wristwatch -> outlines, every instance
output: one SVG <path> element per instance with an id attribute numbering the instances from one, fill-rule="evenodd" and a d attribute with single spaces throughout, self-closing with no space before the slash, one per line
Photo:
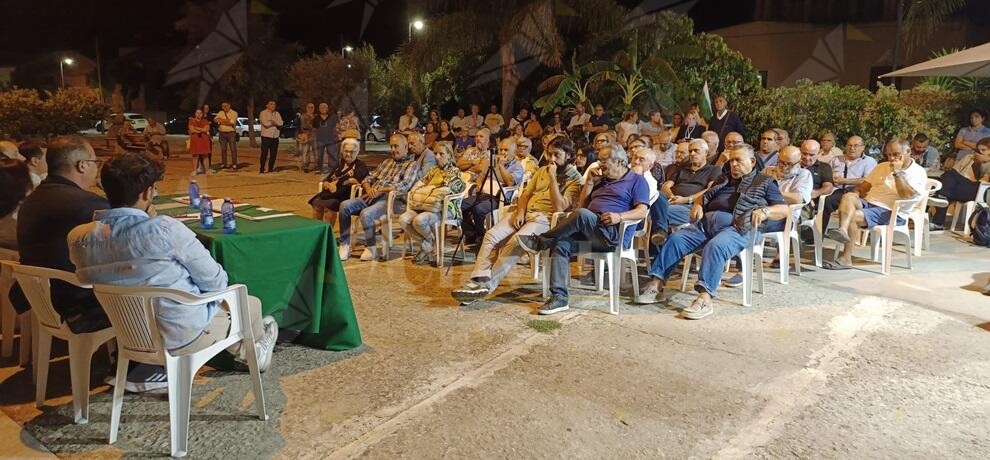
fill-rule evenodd
<path id="1" fill-rule="evenodd" d="M 762 209 L 765 218 L 768 218 L 770 214 L 770 208 L 768 207 L 763 207 Z"/>

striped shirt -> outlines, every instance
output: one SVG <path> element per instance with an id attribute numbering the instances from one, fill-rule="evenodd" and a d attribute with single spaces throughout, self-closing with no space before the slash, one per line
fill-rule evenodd
<path id="1" fill-rule="evenodd" d="M 420 177 L 420 172 L 417 163 L 412 155 L 408 155 L 403 159 L 398 161 L 388 158 L 384 161 L 371 173 L 362 182 L 380 187 L 395 186 L 398 193 L 406 193 L 411 187 Z"/>

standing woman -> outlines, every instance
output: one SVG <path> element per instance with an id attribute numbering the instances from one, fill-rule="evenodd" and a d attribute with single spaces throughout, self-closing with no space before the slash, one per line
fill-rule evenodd
<path id="1" fill-rule="evenodd" d="M 193 170 L 192 175 L 202 174 L 206 173 L 206 167 L 203 162 L 207 161 L 211 151 L 210 122 L 206 119 L 203 111 L 200 109 L 195 112 L 194 117 L 189 119 L 188 130 L 190 138 L 189 147 L 189 153 L 191 154 L 193 165 Z"/>
<path id="2" fill-rule="evenodd" d="M 210 116 L 211 112 L 209 104 L 203 104 L 201 108 L 204 119 L 206 119 L 209 125 L 209 129 L 206 134 L 209 141 L 209 148 L 207 166 L 212 166 L 212 140 L 214 135 L 218 134 L 219 125 L 211 120 L 214 118 Z"/>

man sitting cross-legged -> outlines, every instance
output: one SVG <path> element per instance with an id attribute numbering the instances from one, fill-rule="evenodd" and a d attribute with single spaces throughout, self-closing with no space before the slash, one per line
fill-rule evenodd
<path id="1" fill-rule="evenodd" d="M 838 228 L 828 230 L 826 236 L 844 245 L 841 254 L 837 256 L 835 261 L 826 261 L 823 265 L 829 269 L 847 269 L 852 267 L 851 257 L 854 245 L 850 238 L 859 228 L 871 229 L 876 226 L 889 224 L 892 210 L 897 200 L 911 200 L 920 199 L 926 188 L 927 174 L 924 168 L 912 160 L 909 142 L 894 138 L 885 145 L 885 154 L 887 161 L 877 165 L 861 184 L 856 186 L 855 191 L 843 195 L 839 207 L 840 222 Z M 910 208 L 898 214 L 897 224 L 901 225 L 906 221 Z"/>
<path id="2" fill-rule="evenodd" d="M 470 280 L 462 287 L 453 291 L 451 295 L 463 305 L 483 298 L 495 289 L 516 263 L 522 253 L 515 239 L 516 235 L 542 234 L 550 229 L 550 217 L 555 212 L 568 211 L 578 198 L 583 180 L 582 175 L 573 164 L 575 153 L 572 141 L 561 135 L 549 143 L 545 155 L 552 163 L 539 169 L 521 193 L 514 212 L 506 213 L 499 222 L 485 233 Z"/>
<path id="3" fill-rule="evenodd" d="M 156 215 L 151 204 L 157 184 L 163 177 L 164 165 L 141 154 L 130 153 L 115 157 L 103 166 L 100 179 L 112 209 L 96 211 L 94 221 L 74 228 L 67 236 L 71 260 L 75 264 L 77 277 L 85 283 L 172 288 L 198 295 L 225 290 L 228 282 L 228 275 L 186 225 L 170 217 Z M 162 300 L 155 312 L 164 347 L 173 355 L 184 355 L 204 349 L 227 337 L 232 320 L 226 305 L 215 302 L 190 306 Z M 270 365 L 278 330 L 275 320 L 271 316 L 261 317 L 261 300 L 249 296 L 248 306 L 260 370 L 265 371 Z M 227 349 L 242 362 L 246 358 L 239 343 Z"/>
<path id="4" fill-rule="evenodd" d="M 369 261 L 380 258 L 385 259 L 387 255 L 384 250 L 379 256 L 376 246 L 375 221 L 387 212 L 388 193 L 392 191 L 405 194 L 419 178 L 419 168 L 413 156 L 409 154 L 406 136 L 395 134 L 389 138 L 391 156 L 385 160 L 360 183 L 363 191 L 362 196 L 344 201 L 340 205 L 340 244 L 338 249 L 341 260 L 347 260 L 350 255 L 350 246 L 351 216 L 358 214 L 363 228 L 366 246 L 360 260 Z M 404 211 L 404 200 L 396 200 L 396 213 Z"/>
<path id="5" fill-rule="evenodd" d="M 788 209 L 775 181 L 770 177 L 755 169 L 757 162 L 752 146 L 744 145 L 728 153 L 729 175 L 706 192 L 702 197 L 695 201 L 691 213 L 691 220 L 698 223 L 671 234 L 651 264 L 650 271 L 651 278 L 637 298 L 635 303 L 646 304 L 663 302 L 662 292 L 664 285 L 677 265 L 686 255 L 701 250 L 701 261 L 698 278 L 695 289 L 699 294 L 691 306 L 683 310 L 682 314 L 685 319 L 701 319 L 713 313 L 713 299 L 719 284 L 726 261 L 740 253 L 750 243 L 750 231 L 769 219 L 777 220 L 786 218 Z"/>
<path id="6" fill-rule="evenodd" d="M 569 257 L 580 249 L 598 252 L 611 251 L 618 243 L 628 248 L 636 228 L 630 226 L 624 235 L 619 234 L 621 221 L 644 219 L 647 215 L 649 204 L 649 189 L 645 178 L 631 170 L 626 152 L 617 144 L 598 149 L 598 166 L 591 169 L 577 202 L 582 206 L 562 219 L 553 229 L 541 235 L 517 235 L 518 244 L 528 252 L 534 254 L 550 249 L 551 261 L 549 266 L 550 286 L 550 296 L 538 312 L 543 315 L 554 314 L 568 309 Z"/>

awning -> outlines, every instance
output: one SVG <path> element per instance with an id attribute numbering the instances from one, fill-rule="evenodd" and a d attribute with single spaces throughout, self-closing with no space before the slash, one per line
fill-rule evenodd
<path id="1" fill-rule="evenodd" d="M 982 45 L 964 50 L 917 64 L 879 76 L 880 78 L 899 77 L 943 76 L 966 77 L 990 77 L 990 42 Z"/>

